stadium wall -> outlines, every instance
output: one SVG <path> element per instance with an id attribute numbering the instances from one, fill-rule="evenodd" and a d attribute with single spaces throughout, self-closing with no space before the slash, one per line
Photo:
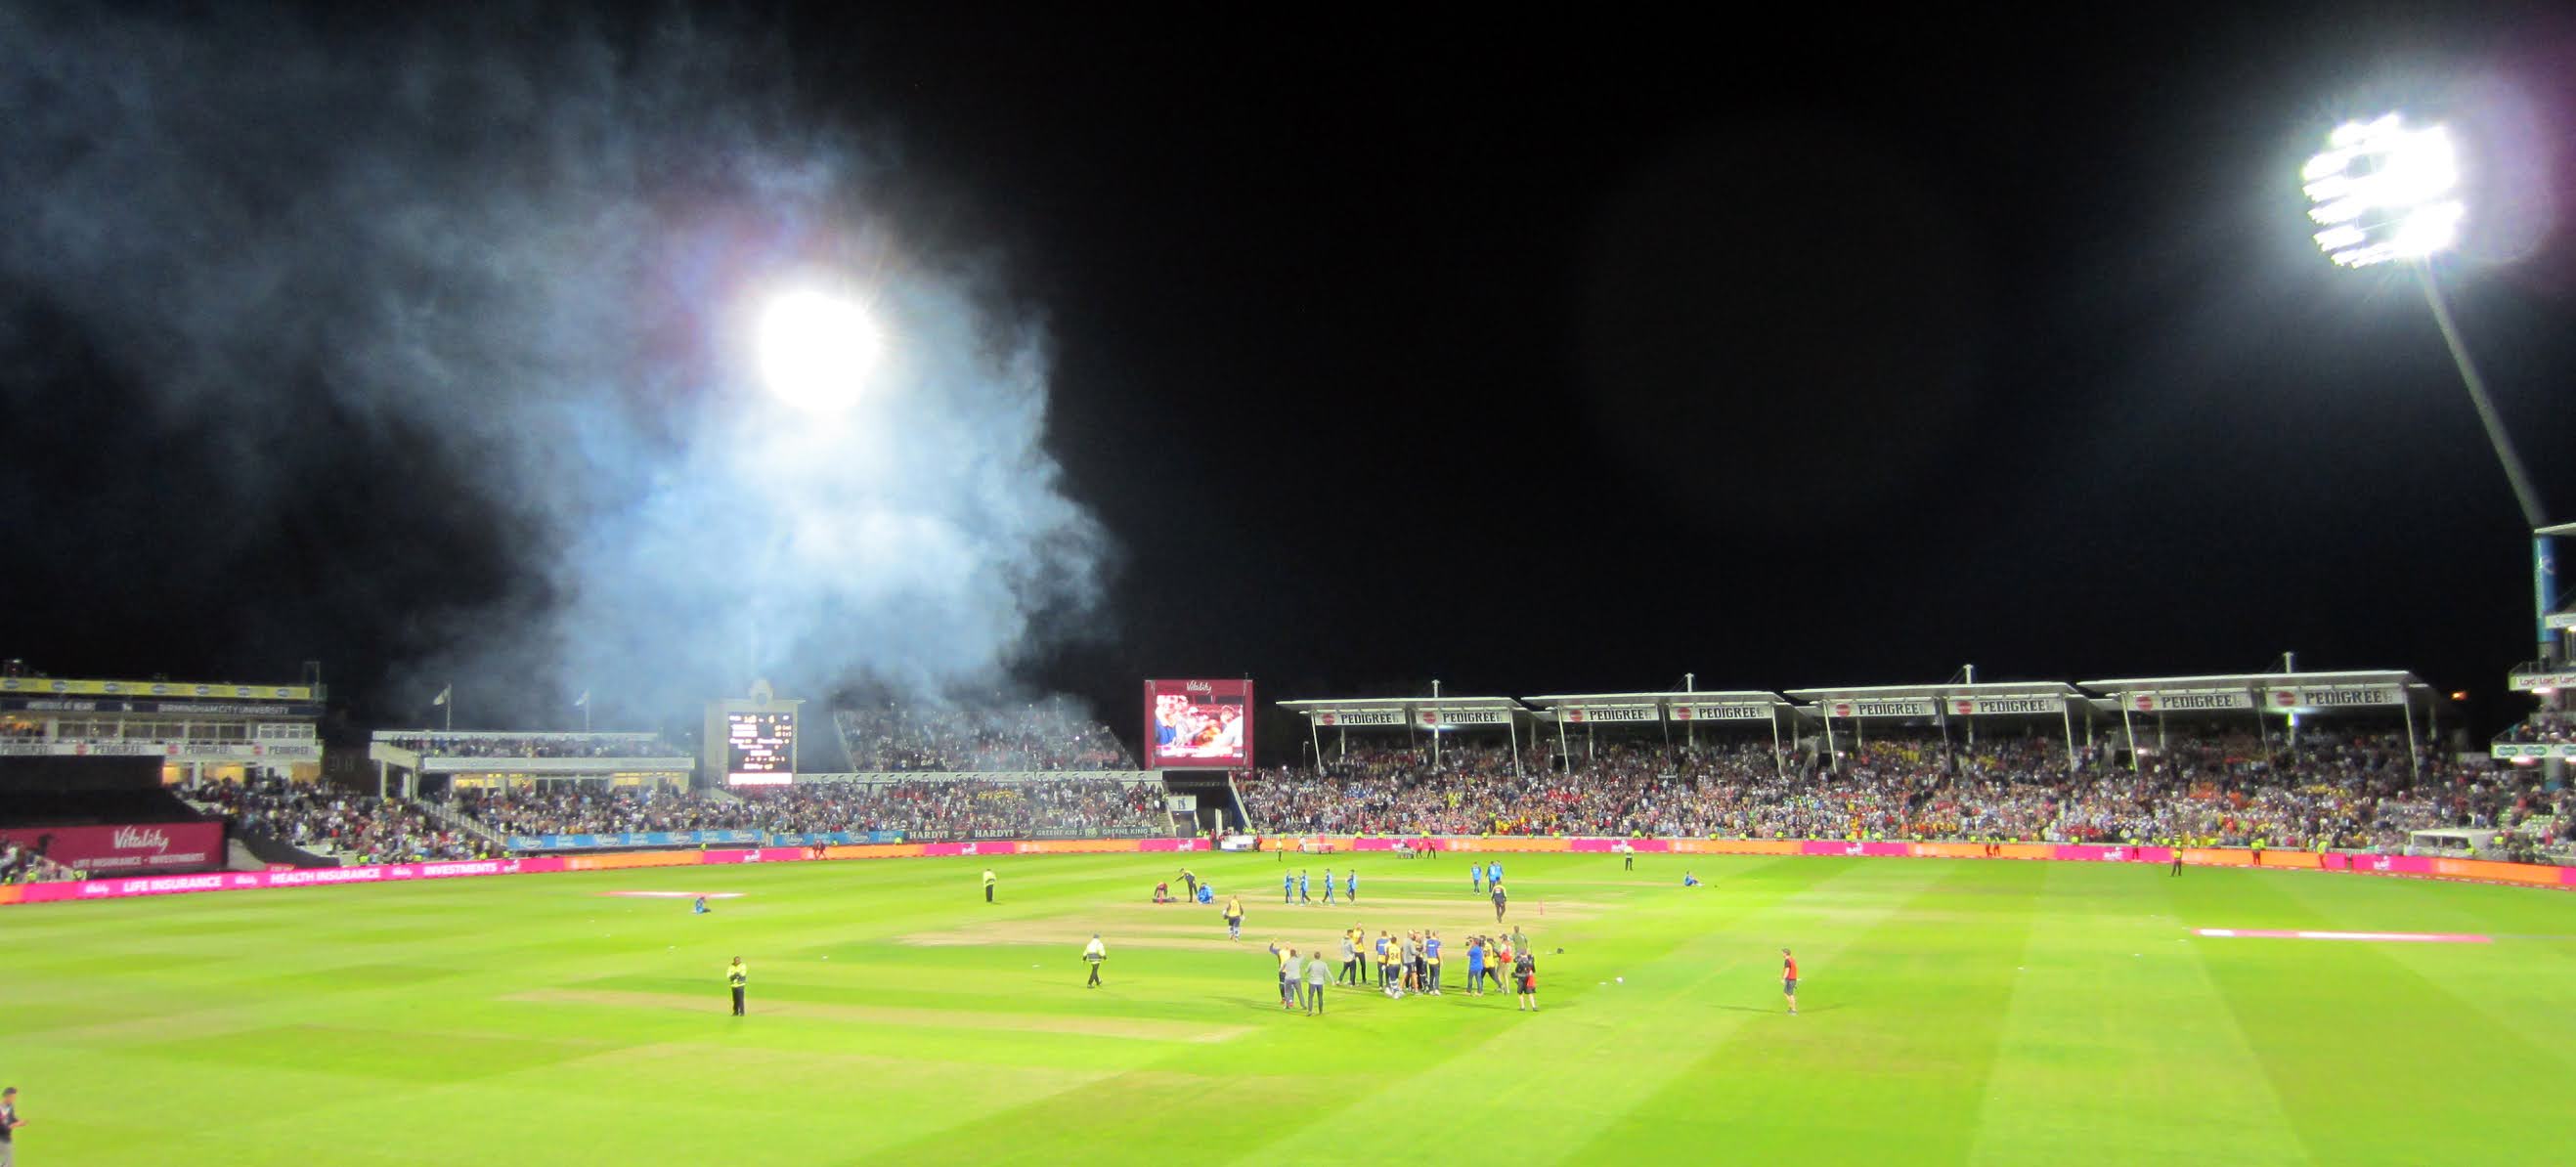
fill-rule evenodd
<path id="1" fill-rule="evenodd" d="M 236 873 L 154 876 L 0 886 L 0 905 L 127 898 L 142 896 L 559 872 L 814 861 L 813 847 L 617 853 Z M 1993 857 L 1978 843 L 1785 840 L 1641 839 L 1626 840 L 1639 854 L 1674 854 L 2004 859 L 2165 864 L 2173 857 L 2169 848 L 2060 844 L 2001 844 Z M 2266 851 L 2259 866 L 2272 869 L 2327 870 L 2576 889 L 2576 868 L 2445 858 Z M 823 860 L 1014 855 L 1172 853 L 1211 850 L 1205 838 L 1034 840 L 842 845 L 822 847 Z M 1611 853 L 1623 840 L 1608 838 L 1492 838 L 1264 837 L 1264 850 L 1294 850 L 1307 843 L 1329 844 L 1338 852 L 1391 852 L 1402 842 L 1424 849 L 1463 853 Z M 2185 848 L 2185 862 L 2197 866 L 2258 866 L 2250 849 Z"/>

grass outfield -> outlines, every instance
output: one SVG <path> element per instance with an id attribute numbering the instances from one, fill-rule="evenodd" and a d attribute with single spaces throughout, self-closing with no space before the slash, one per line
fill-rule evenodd
<path id="1" fill-rule="evenodd" d="M 20 1164 L 411 1165 L 437 1162 L 786 1164 L 1084 1162 L 1331 1164 L 1396 1144 L 1445 1162 L 1462 1139 L 1532 1162 L 2063 1163 L 2517 1163 L 2557 1161 L 2576 1063 L 2576 894 L 2350 875 L 2101 864 L 1800 858 L 1691 860 L 1709 886 L 1683 890 L 1677 857 L 1507 857 L 1515 916 L 1541 951 L 1541 1013 L 1519 1014 L 1505 995 L 1404 999 L 1335 989 L 1322 1019 L 1280 1013 L 1264 940 L 1326 944 L 1340 927 L 1436 927 L 1454 944 L 1492 919 L 1459 858 L 1362 860 L 1359 906 L 1281 908 L 1274 856 L 1198 855 L 1195 870 L 1247 899 L 1246 942 L 1228 945 L 1214 908 L 1144 903 L 1178 857 L 1038 857 L 665 869 L 0 908 L 0 1077 L 23 1088 Z M 2492 934 L 2493 943 L 2386 943 L 2192 937 L 2196 926 Z M 752 961 L 752 1017 L 729 1017 L 720 972 L 736 952 Z M 1085 991 L 1078 947 L 1097 928 L 1111 947 L 1106 990 Z M 1799 952 L 1802 1016 L 1783 1016 L 1776 978 L 1782 944 Z M 607 896 L 645 890 L 740 893 L 693 918 L 685 901 Z M 977 875 L 988 861 L 1002 875 L 1000 903 L 981 904 Z"/>

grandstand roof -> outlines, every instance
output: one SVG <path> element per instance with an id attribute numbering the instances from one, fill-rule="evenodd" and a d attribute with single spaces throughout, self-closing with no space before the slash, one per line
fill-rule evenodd
<path id="1" fill-rule="evenodd" d="M 2348 670 L 2315 672 L 2272 672 L 2091 680 L 2080 682 L 2085 688 L 2108 693 L 2122 693 L 2193 689 L 2296 687 L 2314 685 L 2391 684 L 2420 687 L 2420 681 L 2410 673 L 2400 670 Z"/>
<path id="2" fill-rule="evenodd" d="M 1834 687 L 1786 690 L 1789 696 L 1810 701 L 1889 698 L 1939 699 L 1954 697 L 2002 697 L 2047 696 L 2076 697 L 2081 695 L 2073 685 L 2058 681 L 2027 681 L 2023 682 L 1965 682 L 1930 684 Z"/>
<path id="3" fill-rule="evenodd" d="M 1764 690 L 1749 691 L 1679 691 L 1529 696 L 1520 699 L 1528 705 L 1539 709 L 1564 704 L 1599 702 L 1618 703 L 1675 702 L 1692 703 L 1738 703 L 1765 702 L 1776 705 L 1788 705 L 1788 701 L 1776 692 Z"/>
<path id="4" fill-rule="evenodd" d="M 1527 710 L 1517 699 L 1497 696 L 1443 696 L 1435 698 L 1427 696 L 1387 698 L 1307 699 L 1280 701 L 1279 706 L 1300 712 L 1330 710 L 1409 709 L 1420 707 L 1433 707 L 1445 709 L 1506 708 L 1521 711 Z"/>
<path id="5" fill-rule="evenodd" d="M 1800 713 L 1796 705 L 1772 691 L 1686 691 L 1531 696 L 1521 699 L 1534 708 L 1534 716 L 1543 721 L 1568 720 L 1574 722 L 1624 721 L 1683 722 L 1742 720 L 1758 721 L 1776 717 L 1784 710 L 1795 716 Z M 1713 716 L 1709 711 L 1720 706 L 1746 711 L 1759 705 L 1765 712 L 1758 716 Z M 1619 712 L 1651 713 L 1652 717 L 1621 717 L 1604 715 Z"/>

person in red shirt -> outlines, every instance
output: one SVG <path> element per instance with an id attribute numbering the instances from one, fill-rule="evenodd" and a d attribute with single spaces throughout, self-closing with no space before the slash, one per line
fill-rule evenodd
<path id="1" fill-rule="evenodd" d="M 1789 949 L 1784 947 L 1781 951 L 1784 959 L 1783 972 L 1783 989 L 1788 1005 L 1788 1015 L 1796 1015 L 1796 992 L 1798 981 L 1798 967 L 1794 957 Z"/>

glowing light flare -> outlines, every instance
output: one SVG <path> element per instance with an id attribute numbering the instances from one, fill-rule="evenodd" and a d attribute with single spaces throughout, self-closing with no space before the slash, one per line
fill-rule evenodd
<path id="1" fill-rule="evenodd" d="M 760 374 L 770 393 L 791 407 L 818 413 L 842 412 L 858 402 L 881 355 L 884 340 L 868 306 L 854 298 L 810 288 L 780 292 L 763 306 L 757 322 L 755 343 Z"/>
<path id="2" fill-rule="evenodd" d="M 2409 128 L 2398 114 L 2390 114 L 2368 122 L 2347 122 L 2330 133 L 2327 150 L 2311 158 L 2302 169 L 2303 191 L 2315 203 L 2308 215 L 2324 229 L 2313 236 L 2320 249 L 2340 266 L 2357 267 L 2393 260 L 2422 258 L 2455 245 L 2466 216 L 2466 205 L 2452 195 L 2461 181 L 2457 152 L 2447 129 L 2439 125 Z"/>

